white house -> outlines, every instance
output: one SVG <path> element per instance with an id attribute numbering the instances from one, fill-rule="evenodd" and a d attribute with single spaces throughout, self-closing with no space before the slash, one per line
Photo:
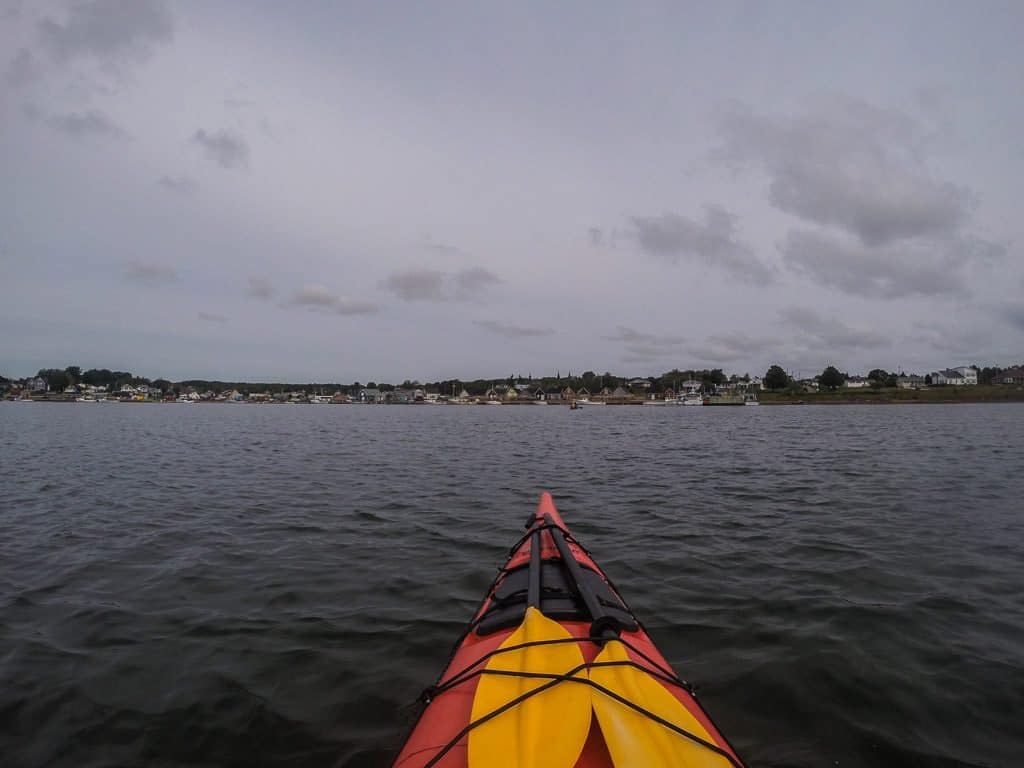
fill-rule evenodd
<path id="1" fill-rule="evenodd" d="M 871 380 L 865 377 L 857 376 L 851 376 L 846 379 L 843 386 L 848 389 L 854 389 L 867 388 L 871 386 Z"/>
<path id="2" fill-rule="evenodd" d="M 978 385 L 978 370 L 972 366 L 961 366 L 954 369 L 952 369 L 960 373 L 963 378 L 963 383 L 967 385 Z"/>
<path id="3" fill-rule="evenodd" d="M 924 377 L 914 374 L 908 375 L 904 374 L 899 376 L 897 382 L 899 389 L 920 389 L 925 388 L 926 384 Z"/>
<path id="4" fill-rule="evenodd" d="M 978 381 L 978 374 L 977 369 L 967 366 L 962 366 L 957 368 L 934 372 L 931 374 L 932 378 L 932 384 L 941 385 L 977 385 Z"/>

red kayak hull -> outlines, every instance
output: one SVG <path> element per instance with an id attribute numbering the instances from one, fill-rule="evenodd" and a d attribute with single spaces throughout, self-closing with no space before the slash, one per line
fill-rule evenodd
<path id="1" fill-rule="evenodd" d="M 428 764 L 440 768 L 467 768 L 468 734 L 451 743 L 470 721 L 474 696 L 480 677 L 472 676 L 431 698 L 422 711 L 419 719 L 394 763 L 394 768 L 425 768 Z M 481 636 L 473 629 L 460 640 L 446 668 L 435 685 L 440 687 L 464 670 L 472 669 L 485 655 L 497 649 L 516 629 L 511 627 Z M 636 631 L 623 631 L 620 636 L 626 643 L 632 660 L 650 669 L 658 667 L 671 672 L 671 667 L 658 650 L 642 626 L 638 625 Z M 730 755 L 738 766 L 742 763 L 729 744 L 691 694 L 683 688 L 662 683 L 693 715 L 712 738 L 715 744 Z M 594 717 L 586 744 L 576 764 L 576 768 L 612 768 L 612 763 L 597 721 Z M 494 600 L 494 594 L 508 571 L 528 564 L 531 556 L 531 536 L 526 536 L 510 556 L 474 618 L 478 619 L 486 613 Z M 543 525 L 546 514 L 553 523 L 567 531 L 549 493 L 543 493 L 532 525 Z M 607 581 L 607 577 L 585 550 L 571 539 L 569 547 L 581 566 L 592 569 Z M 542 560 L 559 560 L 559 552 L 549 529 L 541 533 Z M 572 637 L 587 638 L 590 633 L 590 621 L 559 621 Z M 586 662 L 591 662 L 601 649 L 599 644 L 581 639 L 579 646 Z M 553 727 L 553 737 L 558 727 Z"/>

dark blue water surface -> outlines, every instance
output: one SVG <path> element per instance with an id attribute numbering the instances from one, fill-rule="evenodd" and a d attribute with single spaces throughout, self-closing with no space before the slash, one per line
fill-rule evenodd
<path id="1" fill-rule="evenodd" d="M 1024 413 L 1022 405 L 708 408 L 412 407 L 1 403 L 0 408 L 0 766 L 384 766 L 404 734 L 419 690 L 432 681 L 542 489 L 550 489 L 568 523 L 618 585 L 676 670 L 697 685 L 700 698 L 751 766 L 1024 766 Z"/>

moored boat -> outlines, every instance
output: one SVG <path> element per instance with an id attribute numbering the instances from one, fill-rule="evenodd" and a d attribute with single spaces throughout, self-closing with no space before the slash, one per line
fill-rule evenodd
<path id="1" fill-rule="evenodd" d="M 693 696 L 692 688 L 675 674 L 624 600 L 584 547 L 570 534 L 547 492 L 526 525 L 527 532 L 512 548 L 508 558 L 452 652 L 448 664 L 435 684 L 424 691 L 420 716 L 394 763 L 394 768 L 505 768 L 533 766 L 548 768 L 589 768 L 677 766 L 696 768 L 744 768 L 741 760 Z"/>

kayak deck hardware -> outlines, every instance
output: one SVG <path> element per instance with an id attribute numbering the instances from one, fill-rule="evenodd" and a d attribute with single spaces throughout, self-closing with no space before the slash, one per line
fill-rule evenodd
<path id="1" fill-rule="evenodd" d="M 591 711 L 608 750 L 603 758 L 615 766 L 677 764 L 745 768 L 744 763 L 697 703 L 693 686 L 674 673 L 619 592 L 588 551 L 563 524 L 548 493 L 543 495 L 539 510 L 526 521 L 526 532 L 516 543 L 454 646 L 443 674 L 418 697 L 427 711 L 449 713 L 464 693 L 445 698 L 444 693 L 467 685 L 473 701 L 472 712 L 442 728 L 436 740 L 419 743 L 419 748 L 400 757 L 394 768 L 401 768 L 411 757 L 418 768 L 437 767 L 457 747 L 468 747 L 469 768 L 503 763 L 507 754 L 511 764 L 575 765 L 575 738 L 581 750 L 591 728 Z M 554 744 L 537 728 L 538 714 L 546 711 L 566 728 L 564 741 Z M 504 631 L 502 644 L 455 661 L 461 646 Z M 558 687 L 563 683 L 588 685 L 585 722 L 579 708 L 580 689 Z M 539 654 L 526 650 L 551 645 L 552 651 Z M 522 748 L 511 756 L 504 745 L 515 743 Z M 510 717 L 493 722 L 506 712 Z"/>

